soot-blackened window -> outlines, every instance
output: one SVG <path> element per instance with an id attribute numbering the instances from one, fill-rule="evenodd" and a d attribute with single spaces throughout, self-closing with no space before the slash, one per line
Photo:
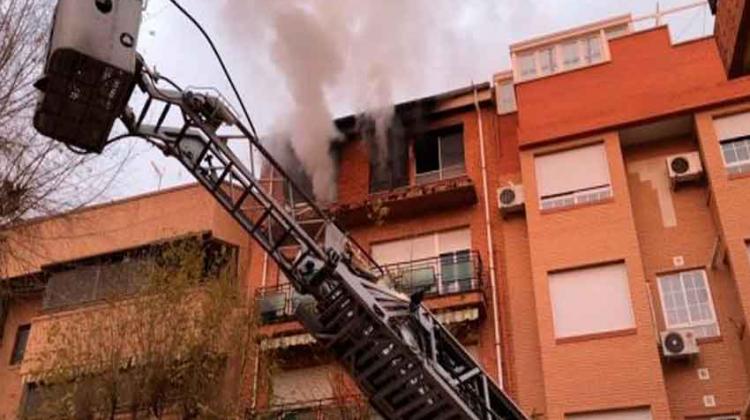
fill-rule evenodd
<path id="1" fill-rule="evenodd" d="M 415 142 L 414 148 L 417 184 L 427 183 L 459 176 L 465 173 L 463 141 L 463 130 L 462 125 L 432 132 Z"/>

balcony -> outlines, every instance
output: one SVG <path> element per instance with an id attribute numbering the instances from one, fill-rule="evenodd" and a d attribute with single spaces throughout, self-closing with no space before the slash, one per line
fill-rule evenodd
<path id="1" fill-rule="evenodd" d="M 386 265 L 382 267 L 387 274 L 392 288 L 407 295 L 423 290 L 428 300 L 435 300 L 439 297 L 445 297 L 444 302 L 434 307 L 428 303 L 434 310 L 444 307 L 457 306 L 449 297 L 474 292 L 481 293 L 484 274 L 480 254 L 475 249 L 448 253 L 435 257 Z M 315 303 L 312 297 L 299 294 L 289 283 L 281 285 L 261 288 L 256 291 L 259 304 L 261 321 L 264 325 L 293 321 L 295 310 L 300 304 Z M 469 305 L 482 301 L 478 298 L 477 300 L 465 299 L 460 303 Z"/>
<path id="2" fill-rule="evenodd" d="M 284 284 L 282 285 L 259 288 L 257 291 L 261 321 L 264 324 L 283 322 L 294 320 L 295 309 L 301 304 L 316 302 L 312 297 L 299 294 L 290 284 Z"/>
<path id="3" fill-rule="evenodd" d="M 319 420 L 328 419 L 335 420 L 358 419 L 380 419 L 381 417 L 374 412 L 367 402 L 358 396 L 353 396 L 349 397 L 344 397 L 302 402 L 292 404 L 276 405 L 258 411 L 249 415 L 248 417 L 263 420 Z"/>
<path id="4" fill-rule="evenodd" d="M 364 201 L 348 204 L 339 204 L 332 206 L 329 210 L 341 224 L 348 228 L 373 223 L 372 212 L 379 208 L 389 208 L 385 220 L 394 220 L 402 218 L 414 218 L 422 215 L 476 204 L 478 199 L 474 182 L 466 175 L 462 165 L 459 166 L 417 174 L 415 180 L 415 185 L 406 186 L 382 192 L 372 193 Z"/>
<path id="5" fill-rule="evenodd" d="M 444 254 L 435 257 L 391 264 L 386 265 L 382 267 L 389 277 L 393 289 L 408 295 L 423 290 L 427 296 L 446 295 L 481 290 L 482 270 L 481 258 L 478 252 L 467 250 Z"/>

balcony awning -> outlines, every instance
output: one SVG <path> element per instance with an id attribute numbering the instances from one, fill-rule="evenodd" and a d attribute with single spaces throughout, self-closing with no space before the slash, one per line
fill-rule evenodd
<path id="1" fill-rule="evenodd" d="M 443 312 L 435 314 L 435 316 L 441 323 L 445 325 L 474 321 L 479 319 L 479 308 L 468 308 L 466 309 Z"/>
<path id="2" fill-rule="evenodd" d="M 263 351 L 276 349 L 281 349 L 309 345 L 316 341 L 312 335 L 305 333 L 296 334 L 264 339 L 261 342 L 261 348 Z M 479 319 L 479 308 L 469 308 L 459 310 L 442 312 L 434 315 L 444 325 L 454 324 L 474 321 Z"/>

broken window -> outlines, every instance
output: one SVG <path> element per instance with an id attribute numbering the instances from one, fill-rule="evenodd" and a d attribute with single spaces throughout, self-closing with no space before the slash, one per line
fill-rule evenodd
<path id="1" fill-rule="evenodd" d="M 459 126 L 430 133 L 422 139 L 416 142 L 414 147 L 416 170 L 416 184 L 423 184 L 459 176 L 465 173 L 463 142 L 463 128 Z"/>
<path id="2" fill-rule="evenodd" d="M 373 138 L 369 140 L 370 148 L 370 192 L 385 191 L 408 185 L 409 180 L 408 173 L 408 142 L 400 125 L 394 124 L 389 131 L 387 140 L 386 151 L 379 150 L 378 142 Z"/>

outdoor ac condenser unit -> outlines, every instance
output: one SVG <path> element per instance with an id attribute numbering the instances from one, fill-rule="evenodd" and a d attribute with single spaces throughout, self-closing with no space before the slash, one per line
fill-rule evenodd
<path id="1" fill-rule="evenodd" d="M 511 185 L 506 187 L 502 187 L 498 189 L 498 205 L 502 215 L 505 216 L 511 213 L 521 212 L 524 211 L 525 205 L 525 199 L 523 187 L 522 185 Z"/>
<path id="2" fill-rule="evenodd" d="M 55 10 L 46 63 L 43 76 L 35 85 L 41 92 L 34 118 L 34 126 L 40 133 L 72 146 L 91 152 L 101 152 L 117 117 L 123 112 L 134 87 L 136 68 L 136 47 L 142 12 L 143 0 L 59 0 Z"/>
<path id="3" fill-rule="evenodd" d="M 666 158 L 666 162 L 670 180 L 673 188 L 680 183 L 699 180 L 703 175 L 703 169 L 699 153 L 697 151 L 688 153 L 673 155 Z"/>
<path id="4" fill-rule="evenodd" d="M 693 330 L 669 330 L 661 332 L 661 340 L 662 352 L 665 358 L 685 358 L 699 353 L 697 338 Z"/>

